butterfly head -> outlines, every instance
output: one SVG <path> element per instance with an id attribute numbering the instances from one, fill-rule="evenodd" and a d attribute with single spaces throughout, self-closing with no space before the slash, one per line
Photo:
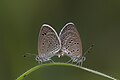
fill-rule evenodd
<path id="1" fill-rule="evenodd" d="M 49 61 L 49 59 L 44 56 L 37 55 L 35 59 L 36 61 L 41 62 Z"/>

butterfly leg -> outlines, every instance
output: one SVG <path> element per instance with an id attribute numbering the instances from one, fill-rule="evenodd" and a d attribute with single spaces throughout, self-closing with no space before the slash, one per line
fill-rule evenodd
<path id="1" fill-rule="evenodd" d="M 73 60 L 71 58 L 70 60 L 65 63 L 69 63 Z"/>
<path id="2" fill-rule="evenodd" d="M 83 60 L 79 60 L 76 64 L 76 65 L 81 66 L 83 65 Z"/>
<path id="3" fill-rule="evenodd" d="M 51 62 L 49 63 L 55 63 L 52 59 L 48 60 Z"/>
<path id="4" fill-rule="evenodd" d="M 38 61 L 38 64 L 42 64 L 42 61 Z"/>
<path id="5" fill-rule="evenodd" d="M 83 65 L 83 61 L 81 61 L 79 65 L 82 67 Z"/>
<path id="6" fill-rule="evenodd" d="M 80 62 L 78 61 L 77 63 L 76 61 L 76 65 L 80 66 Z"/>
<path id="7" fill-rule="evenodd" d="M 73 64 L 74 63 L 73 59 L 71 63 Z"/>

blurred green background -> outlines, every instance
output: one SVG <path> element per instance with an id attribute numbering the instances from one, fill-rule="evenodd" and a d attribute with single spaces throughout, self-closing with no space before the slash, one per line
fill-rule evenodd
<path id="1" fill-rule="evenodd" d="M 35 54 L 37 54 L 37 41 L 39 30 L 41 26 L 43 23 L 47 23 L 54 27 L 58 33 L 60 30 L 66 23 L 71 21 L 74 22 L 79 32 L 80 33 L 84 51 L 92 44 L 94 43 L 96 45 L 91 53 L 86 55 L 87 58 L 84 64 L 85 67 L 93 69 L 113 76 L 117 78 L 120 78 L 120 1 L 118 0 L 1 0 L 0 3 L 0 80 L 13 80 L 15 79 L 24 72 L 33 67 L 39 64 L 35 61 L 33 57 L 28 58 L 24 58 L 22 55 L 28 52 Z M 67 69 L 65 68 L 59 68 L 61 69 L 57 72 L 60 72 L 60 70 L 67 71 L 71 70 L 70 71 L 67 78 L 65 74 L 62 75 L 58 73 L 60 77 L 66 78 L 66 80 L 78 80 L 76 75 L 81 75 L 80 72 L 72 72 L 75 70 L 72 68 Z M 49 75 L 47 76 L 48 80 L 54 80 L 59 76 L 53 76 L 57 74 L 55 73 L 47 74 L 48 72 L 45 72 L 43 68 L 43 73 Z M 36 77 L 32 79 L 33 80 L 43 74 L 36 73 L 35 73 L 31 76 Z M 69 78 L 69 74 L 74 76 L 74 78 Z M 43 80 L 47 80 L 45 75 L 43 75 Z M 90 76 L 86 76 L 89 80 Z M 62 80 L 59 77 L 58 80 Z M 32 80 L 29 78 L 27 79 Z"/>

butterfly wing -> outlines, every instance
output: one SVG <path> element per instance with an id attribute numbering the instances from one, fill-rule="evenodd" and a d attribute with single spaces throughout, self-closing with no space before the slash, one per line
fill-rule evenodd
<path id="1" fill-rule="evenodd" d="M 79 33 L 78 32 L 74 24 L 70 22 L 71 23 L 67 23 L 61 30 L 60 34 L 59 35 L 61 42 L 61 51 L 65 53 L 67 56 L 72 57 L 78 57 L 82 56 L 82 46 Z"/>
<path id="2" fill-rule="evenodd" d="M 47 24 L 43 24 L 39 33 L 38 42 L 38 52 L 39 56 L 45 57 L 44 56 L 47 58 L 50 58 L 54 56 L 60 49 L 61 45 L 60 40 L 57 33 L 51 26 Z"/>

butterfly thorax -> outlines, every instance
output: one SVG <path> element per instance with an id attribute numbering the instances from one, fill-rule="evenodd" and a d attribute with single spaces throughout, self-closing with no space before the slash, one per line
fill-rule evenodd
<path id="1" fill-rule="evenodd" d="M 86 58 L 83 56 L 78 57 L 74 56 L 73 56 L 70 58 L 74 61 L 72 62 L 81 62 L 85 61 Z"/>

